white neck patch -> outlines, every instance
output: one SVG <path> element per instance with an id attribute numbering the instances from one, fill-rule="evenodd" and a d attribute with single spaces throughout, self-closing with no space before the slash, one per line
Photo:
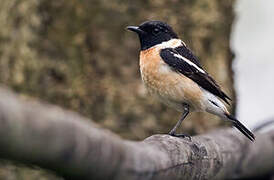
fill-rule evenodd
<path id="1" fill-rule="evenodd" d="M 175 48 L 183 45 L 184 43 L 179 39 L 171 39 L 171 40 L 163 42 L 154 46 L 154 47 L 158 47 L 162 49 L 167 48 Z"/>

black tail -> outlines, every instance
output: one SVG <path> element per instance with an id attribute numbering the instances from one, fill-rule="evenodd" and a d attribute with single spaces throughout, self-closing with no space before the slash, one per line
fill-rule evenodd
<path id="1" fill-rule="evenodd" d="M 231 115 L 227 114 L 225 114 L 227 118 L 231 121 L 236 128 L 240 131 L 248 138 L 252 141 L 256 140 L 255 139 L 255 137 L 253 133 L 249 130 L 239 121 Z"/>

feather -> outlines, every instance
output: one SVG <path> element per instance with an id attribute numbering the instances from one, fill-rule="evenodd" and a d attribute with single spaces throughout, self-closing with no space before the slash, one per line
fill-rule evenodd
<path id="1" fill-rule="evenodd" d="M 192 80 L 204 89 L 220 98 L 229 105 L 229 103 L 227 99 L 231 100 L 221 89 L 220 87 L 215 81 L 201 66 L 199 62 L 197 57 L 193 55 L 189 49 L 188 49 L 182 44 L 183 45 L 175 48 L 167 48 L 163 49 L 160 51 L 160 55 L 164 62 L 170 66 L 173 70 L 178 72 L 184 75 Z"/>

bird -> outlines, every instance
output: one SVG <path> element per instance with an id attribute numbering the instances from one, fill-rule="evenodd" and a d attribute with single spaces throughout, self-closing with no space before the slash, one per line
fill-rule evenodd
<path id="1" fill-rule="evenodd" d="M 139 63 L 142 81 L 148 92 L 165 104 L 183 113 L 182 116 L 168 134 L 177 137 L 188 137 L 191 139 L 189 135 L 185 134 L 176 134 L 176 130 L 187 116 L 191 112 L 207 112 L 218 116 L 222 119 L 230 121 L 236 128 L 252 141 L 256 140 L 254 134 L 230 113 L 228 111 L 224 103 L 230 105 L 231 98 L 227 95 L 225 93 L 217 83 L 202 66 L 197 57 L 178 36 L 174 31 L 173 28 L 166 23 L 161 21 L 152 20 L 141 23 L 139 26 L 127 26 L 127 30 L 137 33 L 140 43 Z"/>

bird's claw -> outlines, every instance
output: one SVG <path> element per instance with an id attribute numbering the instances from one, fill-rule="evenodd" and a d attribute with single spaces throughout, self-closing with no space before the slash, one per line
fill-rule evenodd
<path id="1" fill-rule="evenodd" d="M 191 136 L 187 134 L 179 134 L 171 133 L 167 133 L 171 136 L 181 138 L 188 138 L 190 142 L 191 140 L 192 142 Z"/>

